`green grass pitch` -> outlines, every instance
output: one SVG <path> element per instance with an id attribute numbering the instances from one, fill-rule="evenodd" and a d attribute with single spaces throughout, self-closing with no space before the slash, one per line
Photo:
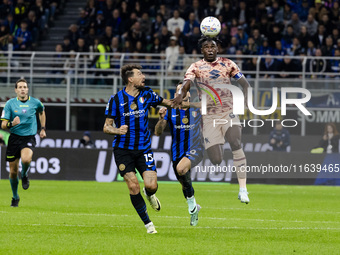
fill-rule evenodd
<path id="1" fill-rule="evenodd" d="M 178 183 L 159 183 L 158 197 L 162 204 L 162 209 L 158 214 L 147 204 L 150 217 L 156 227 L 158 234 L 148 235 L 142 223 L 131 204 L 126 184 L 121 182 L 106 183 L 71 181 L 45 181 L 31 180 L 31 187 L 26 192 L 19 186 L 20 203 L 18 208 L 10 208 L 11 193 L 9 180 L 0 180 L 0 254 L 151 254 L 338 254 L 340 250 L 340 187 L 309 186 L 259 185 L 247 185 L 251 202 L 247 205 L 242 203 L 237 199 L 238 185 L 194 183 L 195 195 L 198 203 L 202 206 L 197 227 L 190 227 L 187 206 Z"/>

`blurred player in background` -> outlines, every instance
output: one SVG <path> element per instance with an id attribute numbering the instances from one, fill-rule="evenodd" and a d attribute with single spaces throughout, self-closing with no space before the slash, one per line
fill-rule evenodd
<path id="1" fill-rule="evenodd" d="M 36 144 L 35 135 L 37 132 L 37 124 L 36 113 L 39 113 L 39 118 L 41 127 L 40 136 L 42 138 L 46 137 L 45 127 L 46 123 L 46 117 L 43 104 L 39 100 L 28 95 L 29 90 L 27 81 L 24 79 L 19 79 L 15 85 L 15 92 L 18 96 L 7 101 L 1 116 L 2 123 L 1 125 L 2 129 L 9 129 L 11 133 L 8 141 L 8 145 L 6 153 L 6 159 L 9 163 L 10 171 L 9 177 L 13 196 L 11 204 L 12 207 L 18 207 L 20 199 L 18 193 L 18 189 L 19 177 L 18 173 L 19 167 L 19 161 L 21 157 L 22 172 L 21 170 L 22 186 L 24 190 L 28 189 L 30 184 L 28 176 L 28 169 L 29 169 L 33 154 L 33 150 Z"/>
<path id="2" fill-rule="evenodd" d="M 116 164 L 121 176 L 123 177 L 129 189 L 131 202 L 144 223 L 148 233 L 153 234 L 157 232 L 148 215 L 145 202 L 140 192 L 140 188 L 135 169 L 137 169 L 143 178 L 145 187 L 143 191 L 151 206 L 156 211 L 160 211 L 161 205 L 155 194 L 158 188 L 156 168 L 152 150 L 151 149 L 151 134 L 148 128 L 148 112 L 151 106 L 155 107 L 158 105 L 170 106 L 172 102 L 159 96 L 148 87 L 145 87 L 145 76 L 141 71 L 141 66 L 137 65 L 126 65 L 121 68 L 121 75 L 122 79 L 127 86 L 110 98 L 105 111 L 106 119 L 103 129 L 104 133 L 115 135 L 112 146 Z"/>
<path id="3" fill-rule="evenodd" d="M 192 64 L 186 72 L 182 87 L 178 94 L 173 100 L 172 106 L 178 107 L 189 90 L 191 83 L 195 82 L 199 90 L 207 93 L 207 114 L 203 116 L 203 131 L 204 143 L 210 160 L 214 165 L 222 163 L 223 157 L 223 147 L 226 138 L 232 150 L 234 166 L 236 167 L 238 180 L 240 187 L 238 197 L 242 203 L 249 203 L 249 199 L 246 184 L 246 172 L 244 170 L 246 166 L 246 158 L 241 145 L 241 128 L 239 118 L 232 113 L 233 107 L 233 99 L 231 91 L 226 88 L 219 88 L 227 84 L 231 85 L 230 77 L 233 77 L 242 87 L 245 92 L 250 85 L 238 67 L 234 62 L 227 58 L 217 57 L 218 50 L 217 39 L 203 36 L 199 41 L 203 55 L 203 59 Z M 223 119 L 228 121 L 227 124 L 219 125 L 214 126 L 214 119 Z M 244 92 L 245 102 L 248 94 Z"/>
<path id="4" fill-rule="evenodd" d="M 181 183 L 183 194 L 187 201 L 190 218 L 190 225 L 196 226 L 198 222 L 198 213 L 201 207 L 196 202 L 194 195 L 194 189 L 192 185 L 190 169 L 198 164 L 203 159 L 203 139 L 200 128 L 201 124 L 201 116 L 200 109 L 191 107 L 186 109 L 170 109 L 168 110 L 164 107 L 159 110 L 159 120 L 156 125 L 155 130 L 155 135 L 160 136 L 168 123 L 169 125 L 172 137 L 172 147 L 171 151 L 173 167 L 177 180 Z M 183 99 L 183 101 L 189 101 L 190 95 L 188 91 L 186 95 Z M 181 82 L 177 87 L 175 97 L 181 86 Z"/>

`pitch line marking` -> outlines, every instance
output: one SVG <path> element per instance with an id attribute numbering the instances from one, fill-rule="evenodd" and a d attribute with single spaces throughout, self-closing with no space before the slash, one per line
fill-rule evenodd
<path id="1" fill-rule="evenodd" d="M 203 215 L 202 219 L 209 220 L 213 220 L 226 221 L 224 220 L 233 221 L 248 221 L 267 222 L 288 223 L 305 223 L 326 224 L 340 224 L 340 222 L 336 221 L 312 221 L 290 220 L 284 220 L 262 219 L 258 219 L 232 218 L 228 218 L 208 217 L 204 217 Z M 112 217 L 130 217 L 133 215 L 125 214 L 103 214 L 81 213 L 68 213 L 52 212 L 51 214 L 59 215 L 74 216 L 98 216 L 103 217 L 101 216 Z M 188 217 L 181 216 L 157 215 L 152 215 L 152 217 L 159 218 L 187 219 Z M 0 213 L 8 213 L 13 214 L 13 212 L 5 211 L 0 211 Z M 38 214 L 46 215 L 51 213 L 39 212 Z M 14 212 L 17 213 L 30 213 L 28 212 Z"/>
<path id="2" fill-rule="evenodd" d="M 332 228 L 326 227 L 328 228 L 312 227 L 236 227 L 238 226 L 232 227 L 227 227 L 219 226 L 221 227 L 201 226 L 192 227 L 190 226 L 163 226 L 155 225 L 155 227 L 160 228 L 164 228 L 175 229 L 173 228 L 182 229 L 240 229 L 261 230 L 333 230 L 340 231 L 340 228 Z M 9 224 L 12 226 L 39 226 L 49 226 L 70 227 L 82 227 L 91 228 L 98 227 L 98 225 L 93 225 L 85 224 L 87 225 L 75 224 L 40 224 L 42 223 L 34 224 L 26 224 L 19 223 L 15 224 Z M 109 225 L 104 227 L 117 228 L 134 228 L 137 226 L 133 225 Z"/>

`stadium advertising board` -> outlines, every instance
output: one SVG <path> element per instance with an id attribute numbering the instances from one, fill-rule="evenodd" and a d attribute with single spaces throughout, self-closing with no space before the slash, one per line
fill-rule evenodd
<path id="1" fill-rule="evenodd" d="M 37 138 L 38 142 L 31 166 L 30 175 L 32 179 L 65 180 L 94 180 L 100 182 L 109 182 L 121 180 L 112 154 L 110 137 L 105 136 L 100 132 L 93 132 L 92 136 L 99 139 L 94 139 L 97 149 L 78 149 L 80 140 L 73 137 L 81 137 L 82 132 L 73 132 L 67 133 L 50 131 L 50 137 L 41 141 Z M 266 142 L 267 136 L 257 137 L 249 136 L 248 143 L 243 144 L 250 166 L 248 174 L 250 183 L 280 183 L 303 184 L 314 184 L 319 175 L 328 182 L 337 181 L 340 174 L 338 170 L 339 154 L 310 154 L 306 148 L 311 147 L 314 142 L 314 137 L 307 137 L 311 142 L 300 147 L 301 151 L 296 151 L 295 143 L 291 144 L 296 152 L 292 153 L 270 152 L 270 146 Z M 211 167 L 208 159 L 204 157 L 203 161 L 192 172 L 192 180 L 203 182 L 207 181 L 214 182 L 234 182 L 236 175 L 232 167 L 233 163 L 231 153 L 228 149 L 228 145 L 225 145 L 225 160 L 216 168 Z M 152 142 L 159 180 L 172 181 L 176 180 L 171 161 L 170 152 L 171 138 L 168 134 L 160 137 L 153 137 Z M 1 179 L 7 179 L 9 170 L 8 165 L 5 161 L 1 161 Z M 1 159 L 5 157 L 5 147 L 1 147 Z M 329 171 L 324 170 L 326 162 Z M 301 144 L 301 140 L 297 139 L 296 144 Z M 318 183 L 323 182 L 319 179 Z"/>

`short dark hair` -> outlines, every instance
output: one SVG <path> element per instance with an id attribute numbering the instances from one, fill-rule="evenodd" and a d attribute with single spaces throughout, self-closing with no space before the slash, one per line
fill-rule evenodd
<path id="1" fill-rule="evenodd" d="M 203 36 L 199 39 L 198 43 L 201 48 L 203 44 L 203 43 L 208 42 L 215 42 L 217 44 L 222 42 L 216 37 L 213 37 Z"/>
<path id="2" fill-rule="evenodd" d="M 124 65 L 121 69 L 121 75 L 122 79 L 126 85 L 127 83 L 128 85 L 128 78 L 132 77 L 133 75 L 133 71 L 134 69 L 138 69 L 139 70 L 143 68 L 139 65 L 135 64 L 130 64 L 128 65 Z"/>
<path id="3" fill-rule="evenodd" d="M 28 87 L 28 83 L 25 79 L 21 78 L 22 79 L 17 80 L 15 84 L 15 88 L 17 88 L 18 83 L 23 82 L 25 82 L 27 85 Z"/>

